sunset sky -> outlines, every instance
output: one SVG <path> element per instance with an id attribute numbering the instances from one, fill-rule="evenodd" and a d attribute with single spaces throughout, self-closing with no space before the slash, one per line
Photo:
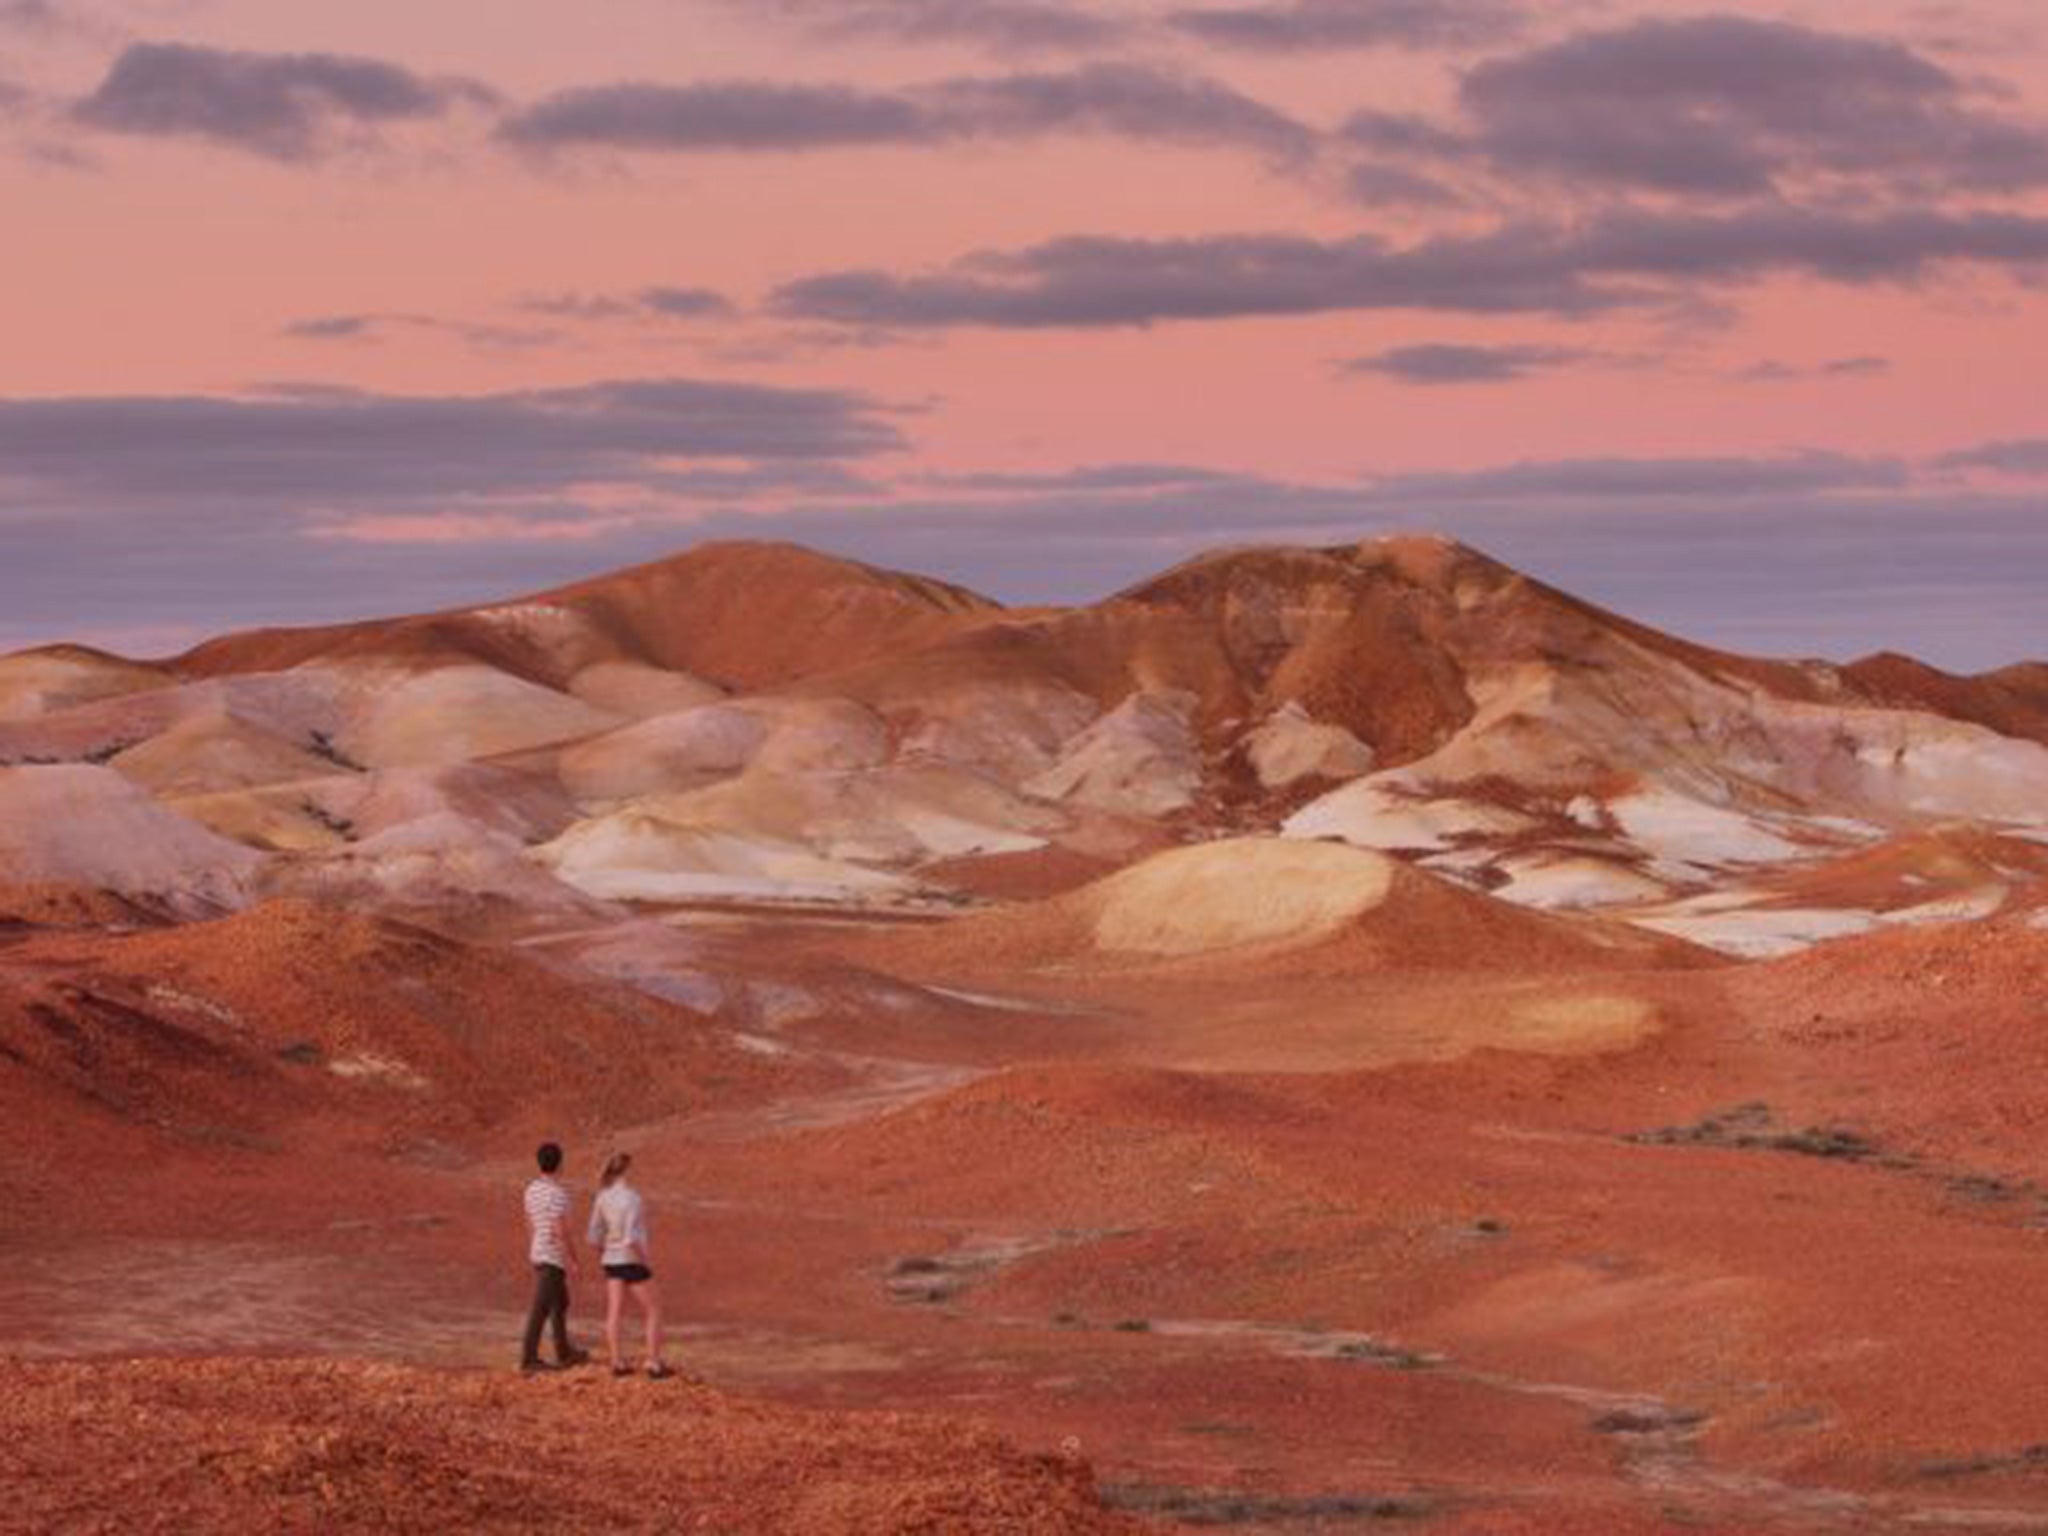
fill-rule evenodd
<path id="1" fill-rule="evenodd" d="M 0 649 L 69 637 L 152 654 L 237 625 L 318 621 L 485 599 L 653 557 L 706 537 L 778 537 L 953 578 L 1008 600 L 1084 600 L 1220 542 L 1341 542 L 1393 529 L 1437 529 L 1646 621 L 1736 649 L 1836 657 L 1899 648 L 1962 671 L 2048 654 L 2048 15 L 2040 0 L 1818 0 L 1771 6 L 1481 0 L 1004 0 L 0 0 Z"/>

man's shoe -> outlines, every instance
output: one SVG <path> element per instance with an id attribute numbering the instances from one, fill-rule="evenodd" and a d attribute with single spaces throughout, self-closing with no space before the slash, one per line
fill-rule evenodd
<path id="1" fill-rule="evenodd" d="M 522 1362 L 519 1368 L 522 1375 L 546 1374 L 555 1372 L 563 1368 L 543 1360 L 536 1359 Z"/>
<path id="2" fill-rule="evenodd" d="M 581 1349 L 573 1349 L 560 1359 L 559 1366 L 564 1369 L 583 1366 L 589 1364 L 592 1357 L 589 1351 Z"/>

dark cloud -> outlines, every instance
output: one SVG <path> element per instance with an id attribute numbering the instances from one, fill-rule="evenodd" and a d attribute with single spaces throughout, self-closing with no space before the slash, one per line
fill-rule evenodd
<path id="1" fill-rule="evenodd" d="M 1338 128 L 1334 137 L 1340 145 L 1373 152 L 1417 156 L 1430 159 L 1457 158 L 1468 154 L 1473 142 L 1464 134 L 1417 114 L 1385 112 L 1371 109 L 1354 112 Z"/>
<path id="2" fill-rule="evenodd" d="M 1724 501 L 1732 498 L 1903 488 L 1913 482 L 1912 468 L 1899 460 L 1815 452 L 1777 457 L 1649 458 L 1600 458 L 1518 463 L 1480 471 L 1396 476 L 1375 484 L 1374 498 L 1384 503 L 1462 504 L 1477 501 L 1601 501 L 1617 498 L 1633 501 L 1696 498 Z"/>
<path id="3" fill-rule="evenodd" d="M 287 323 L 280 333 L 293 339 L 321 341 L 370 341 L 394 331 L 442 334 L 479 347 L 494 349 L 535 347 L 552 344 L 560 339 L 558 331 L 456 320 L 408 313 L 360 313 L 309 317 Z"/>
<path id="4" fill-rule="evenodd" d="M 734 313 L 735 307 L 729 299 L 714 290 L 698 287 L 658 286 L 642 290 L 638 297 L 639 304 L 643 309 L 666 317 L 690 319 L 724 317 Z"/>
<path id="5" fill-rule="evenodd" d="M 1343 183 L 1348 199 L 1362 207 L 1375 208 L 1442 209 L 1463 206 L 1467 200 L 1464 194 L 1448 183 L 1405 166 L 1374 161 L 1353 163 L 1344 173 Z"/>
<path id="6" fill-rule="evenodd" d="M 1425 50 L 1491 45 L 1519 32 L 1524 16 L 1523 7 L 1501 0 L 1282 0 L 1266 4 L 1185 7 L 1168 12 L 1167 25 L 1217 47 L 1265 53 L 1318 52 L 1344 48 L 1395 48 Z"/>
<path id="7" fill-rule="evenodd" d="M 1829 359 L 1809 364 L 1797 364 L 1774 359 L 1760 361 L 1736 372 L 1733 377 L 1745 382 L 1787 382 L 1804 380 L 1879 376 L 1890 371 L 1892 364 L 1888 358 L 1872 355 L 1860 355 Z"/>
<path id="8" fill-rule="evenodd" d="M 1393 348 L 1370 356 L 1347 360 L 1339 366 L 1343 373 L 1381 375 L 1410 385 L 1433 386 L 1514 381 L 1596 359 L 1602 355 L 1582 349 L 1535 345 L 1482 345 L 1447 343 L 1424 343 Z"/>
<path id="9" fill-rule="evenodd" d="M 1066 238 L 1008 253 L 982 253 L 935 274 L 903 277 L 872 270 L 823 274 L 784 285 L 772 295 L 771 306 L 789 316 L 847 324 L 912 328 L 975 325 L 1014 328 L 1146 326 L 1166 320 L 1314 314 L 1348 310 L 1412 308 L 1494 312 L 1587 313 L 1617 302 L 1552 258 L 1533 260 L 1519 239 L 1449 239 L 1396 250 L 1370 235 L 1335 241 L 1276 234 L 1149 240 L 1086 236 Z"/>
<path id="10" fill-rule="evenodd" d="M 1238 482 L 1237 478 L 1217 471 L 1181 465 L 1137 463 L 1120 463 L 1082 467 L 1056 472 L 988 472 L 930 477 L 929 484 L 965 491 L 1015 492 L 1020 491 L 1045 492 L 1160 490 Z"/>
<path id="11" fill-rule="evenodd" d="M 872 35 L 911 42 L 968 42 L 1009 50 L 1065 50 L 1098 48 L 1122 40 L 1131 30 L 1126 21 L 1083 5 L 1061 3 L 1057 0 L 772 0 L 772 9 L 835 36 Z M 760 0 L 741 0 L 751 12 Z"/>
<path id="12" fill-rule="evenodd" d="M 712 465 L 668 472 L 727 509 L 658 507 L 628 518 L 587 516 L 574 500 L 538 494 L 502 535 L 437 544 L 309 535 L 309 524 L 196 501 L 173 519 L 126 509 L 113 537 L 96 491 L 73 485 L 66 494 L 101 508 L 99 518 L 54 505 L 35 511 L 4 495 L 10 600 L 0 620 L 0 646 L 174 625 L 191 637 L 251 623 L 314 622 L 487 601 L 662 555 L 706 537 L 774 537 L 881 564 L 929 572 L 1020 602 L 1092 600 L 1202 551 L 1242 542 L 1332 544 L 1416 528 L 1458 536 L 1535 576 L 1681 635 L 1745 652 L 1851 656 L 1884 647 L 1909 650 L 1955 668 L 1985 667 L 2048 651 L 2037 572 L 2048 567 L 2048 502 L 2038 495 L 1992 495 L 1910 484 L 1910 473 L 1889 461 L 1800 454 L 1768 459 L 1591 460 L 1316 486 L 1171 464 L 1085 466 L 1065 471 L 980 474 L 933 494 L 860 492 L 764 508 L 757 493 L 775 477 L 843 473 L 821 460 L 769 462 L 736 477 Z"/>
<path id="13" fill-rule="evenodd" d="M 628 82 L 563 90 L 517 113 L 500 126 L 503 138 L 538 149 L 595 146 L 638 150 L 781 151 L 926 141 L 935 132 L 927 111 L 906 98 L 834 86 L 731 82 L 673 85 Z"/>
<path id="14" fill-rule="evenodd" d="M 638 482 L 675 460 L 808 461 L 855 459 L 898 447 L 900 434 L 873 402 L 848 393 L 681 380 L 638 380 L 483 396 L 399 396 L 316 390 L 251 397 L 97 397 L 0 400 L 0 519 L 12 508 L 57 507 L 71 512 L 240 506 L 276 512 L 364 505 L 414 505 L 438 499 L 560 494 L 587 483 Z"/>
<path id="15" fill-rule="evenodd" d="M 329 148 L 337 130 L 368 128 L 441 116 L 459 102 L 481 100 L 487 94 L 471 83 L 430 80 L 383 60 L 319 53 L 284 54 L 223 50 L 184 44 L 135 44 L 121 53 L 95 92 L 74 105 L 75 118 L 98 129 L 138 135 L 198 137 L 280 160 L 306 160 Z"/>
<path id="16" fill-rule="evenodd" d="M 1550 172 L 1578 181 L 1693 195 L 1748 196 L 1787 192 L 1819 175 L 1927 188 L 2005 189 L 2048 184 L 2048 134 L 1980 106 L 1969 84 L 1899 42 L 1734 15 L 1706 15 L 1675 19 L 1647 19 L 1566 39 L 1476 66 L 1463 77 L 1459 96 L 1485 154 L 1502 170 Z"/>
<path id="17" fill-rule="evenodd" d="M 626 294 L 563 293 L 531 295 L 517 301 L 517 309 L 566 321 L 591 322 L 635 321 L 640 322 L 718 320 L 738 315 L 740 309 L 729 297 L 706 287 L 657 285 Z"/>
<path id="18" fill-rule="evenodd" d="M 505 139 L 536 150 L 588 147 L 671 152 L 783 152 L 882 145 L 933 145 L 972 139 L 1028 138 L 1069 131 L 1110 133 L 1140 140 L 1238 145 L 1271 155 L 1304 156 L 1314 145 L 1313 133 L 1291 119 L 1213 80 L 1142 66 L 1105 63 L 1064 71 L 958 78 L 896 92 L 870 92 L 839 86 L 736 81 L 667 85 L 631 82 L 563 90 L 511 116 L 499 129 Z"/>
<path id="19" fill-rule="evenodd" d="M 64 26 L 64 19 L 52 0 L 0 0 L 0 28 L 20 30 L 26 32 L 47 32 L 59 30 Z"/>
<path id="20" fill-rule="evenodd" d="M 941 132 L 963 137 L 1022 138 L 1060 131 L 1096 131 L 1134 139 L 1245 146 L 1283 158 L 1307 156 L 1316 138 L 1304 125 L 1216 81 L 1137 65 L 1101 64 L 1063 72 L 1028 73 L 948 82 L 928 92 Z"/>
<path id="21" fill-rule="evenodd" d="M 1945 468 L 1985 469 L 2016 476 L 2048 476 L 2048 437 L 1996 441 L 1947 455 L 1936 462 Z"/>
<path id="22" fill-rule="evenodd" d="M 299 339 L 328 340 L 352 340 L 366 337 L 377 327 L 383 317 L 366 314 L 312 316 L 290 322 L 282 328 L 282 334 Z"/>
<path id="23" fill-rule="evenodd" d="M 1701 284 L 1732 284 L 1783 273 L 1837 282 L 1912 281 L 1947 263 L 1975 263 L 2031 275 L 2048 263 L 2048 216 L 1910 211 L 1870 215 L 1769 205 L 1717 215 L 1621 210 L 1573 226 L 1511 225 L 1476 235 L 1445 236 L 1396 249 L 1369 235 L 1329 241 L 1298 235 L 1230 235 L 1166 241 L 1080 235 L 1008 252 L 981 252 L 934 273 L 903 276 L 875 270 L 840 271 L 801 279 L 776 289 L 770 306 L 787 316 L 857 326 L 908 328 L 963 326 L 1031 328 L 1146 326 L 1164 321 L 1397 309 L 1477 313 L 1584 315 L 1626 306 L 1676 306 Z"/>

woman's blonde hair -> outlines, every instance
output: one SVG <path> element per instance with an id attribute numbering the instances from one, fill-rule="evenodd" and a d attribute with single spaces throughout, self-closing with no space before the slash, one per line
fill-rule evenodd
<path id="1" fill-rule="evenodd" d="M 625 1174 L 632 1162 L 631 1154 L 622 1151 L 613 1153 L 605 1164 L 601 1174 L 601 1186 L 608 1187 Z"/>

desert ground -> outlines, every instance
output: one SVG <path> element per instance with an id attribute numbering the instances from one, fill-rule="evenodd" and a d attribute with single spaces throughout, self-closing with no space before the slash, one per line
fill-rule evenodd
<path id="1" fill-rule="evenodd" d="M 2048 664 L 1959 678 L 1892 654 L 1841 666 L 1716 653 L 1601 611 L 1450 542 L 1419 536 L 1325 549 L 1225 549 L 1086 608 L 1010 609 L 946 584 L 776 545 L 721 545 L 490 608 L 225 637 L 155 662 L 64 646 L 0 657 L 0 1528 L 29 1530 L 1416 1531 L 1467 1533 L 2048 1530 Z M 580 1208 L 607 1151 L 634 1153 L 682 1381 L 514 1371 L 529 1278 L 519 1198 L 539 1139 L 562 1141 Z M 579 1278 L 574 1325 L 595 1343 L 598 1287 Z"/>

